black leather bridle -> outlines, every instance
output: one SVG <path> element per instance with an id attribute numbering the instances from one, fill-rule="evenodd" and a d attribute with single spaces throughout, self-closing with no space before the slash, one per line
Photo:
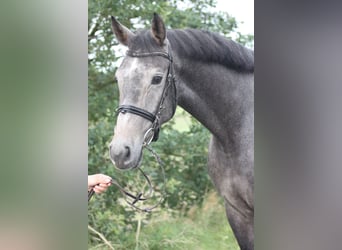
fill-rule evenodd
<path id="1" fill-rule="evenodd" d="M 172 52 L 171 51 L 170 46 L 168 46 L 168 52 L 159 51 L 146 53 L 142 52 L 127 51 L 126 55 L 132 57 L 149 57 L 160 56 L 165 58 L 169 60 L 169 65 L 167 75 L 166 83 L 164 87 L 162 95 L 160 100 L 159 105 L 155 113 L 155 114 L 135 106 L 129 105 L 120 105 L 116 110 L 117 113 L 131 113 L 142 117 L 152 122 L 151 128 L 147 130 L 144 136 L 144 145 L 149 145 L 153 141 L 157 141 L 158 139 L 160 127 L 160 118 L 162 110 L 164 107 L 163 105 L 166 97 L 171 86 L 176 90 L 175 83 L 175 77 L 174 73 Z M 173 108 L 173 112 L 175 112 L 176 106 L 176 100 Z M 176 99 L 176 92 L 175 97 Z"/>

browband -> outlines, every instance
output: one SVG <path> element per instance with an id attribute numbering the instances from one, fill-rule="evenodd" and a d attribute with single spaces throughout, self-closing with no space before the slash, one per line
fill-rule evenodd
<path id="1" fill-rule="evenodd" d="M 141 53 L 133 51 L 128 50 L 126 53 L 127 56 L 136 57 L 145 57 L 156 56 L 160 56 L 165 58 L 172 62 L 172 58 L 168 53 L 160 51 L 154 52 L 141 52 Z"/>

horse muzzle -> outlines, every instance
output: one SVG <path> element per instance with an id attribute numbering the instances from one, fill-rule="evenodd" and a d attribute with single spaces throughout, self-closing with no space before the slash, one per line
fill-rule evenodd
<path id="1" fill-rule="evenodd" d="M 112 141 L 109 147 L 109 152 L 110 158 L 112 162 L 117 168 L 122 169 L 131 169 L 139 167 L 141 161 L 142 155 L 142 149 L 138 150 L 131 146 L 127 144 L 120 143 Z"/>

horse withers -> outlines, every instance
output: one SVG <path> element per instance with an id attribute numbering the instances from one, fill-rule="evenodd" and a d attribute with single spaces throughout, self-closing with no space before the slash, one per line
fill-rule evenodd
<path id="1" fill-rule="evenodd" d="M 112 29 L 119 42 L 128 47 L 127 54 L 116 73 L 120 94 L 117 122 L 114 131 L 114 136 L 110 146 L 110 157 L 115 165 L 121 169 L 135 168 L 139 166 L 142 156 L 143 145 L 157 139 L 160 126 L 172 118 L 178 104 L 204 125 L 212 134 L 209 147 L 208 164 L 208 172 L 217 190 L 224 199 L 227 217 L 241 249 L 250 250 L 254 248 L 254 197 L 253 193 L 254 187 L 254 52 L 247 48 L 216 33 L 192 29 L 176 30 L 166 30 L 163 20 L 158 15 L 154 14 L 151 29 L 139 31 L 135 34 L 112 17 Z"/>

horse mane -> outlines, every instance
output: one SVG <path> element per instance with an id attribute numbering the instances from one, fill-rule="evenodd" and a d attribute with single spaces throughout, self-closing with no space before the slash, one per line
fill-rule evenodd
<path id="1" fill-rule="evenodd" d="M 216 33 L 202 30 L 187 29 L 185 30 L 170 30 L 167 34 L 173 49 L 175 47 L 179 54 L 185 57 L 206 62 L 217 63 L 240 72 L 254 72 L 254 52 L 237 43 L 222 36 Z"/>
<path id="2" fill-rule="evenodd" d="M 202 30 L 190 29 L 172 29 L 167 31 L 167 37 L 171 45 L 172 50 L 176 52 L 181 57 L 209 63 L 216 63 L 239 72 L 247 72 L 254 73 L 254 51 L 243 46 L 216 33 Z M 153 39 L 149 30 L 143 30 L 138 32 L 130 42 L 128 46 L 130 50 L 142 52 L 147 52 L 160 51 L 161 47 Z"/>

